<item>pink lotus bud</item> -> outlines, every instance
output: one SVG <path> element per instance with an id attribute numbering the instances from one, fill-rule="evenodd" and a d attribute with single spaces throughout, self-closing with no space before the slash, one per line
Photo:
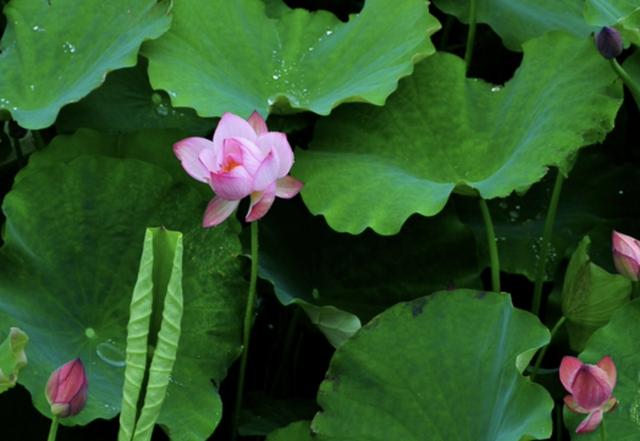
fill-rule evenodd
<path id="1" fill-rule="evenodd" d="M 84 367 L 79 358 L 65 364 L 53 372 L 50 377 L 46 386 L 46 396 L 51 406 L 51 411 L 53 415 L 63 418 L 76 415 L 83 409 L 87 401 L 88 383 Z"/>
<path id="2" fill-rule="evenodd" d="M 603 57 L 607 59 L 613 59 L 622 53 L 623 49 L 623 42 L 620 33 L 614 28 L 605 26 L 597 33 L 595 39 L 598 50 Z"/>
<path id="3" fill-rule="evenodd" d="M 174 151 L 186 172 L 195 179 L 209 184 L 216 195 L 209 204 L 204 215 L 203 227 L 211 227 L 220 224 L 235 211 L 241 200 L 250 195 L 251 203 L 245 221 L 250 222 L 260 219 L 270 208 L 276 197 L 285 198 L 292 198 L 301 190 L 302 183 L 288 175 L 294 161 L 293 152 L 284 133 L 268 131 L 265 121 L 258 113 L 254 112 L 247 121 L 232 113 L 225 113 L 220 120 L 211 141 L 205 138 L 193 137 L 182 140 L 174 145 Z"/>
<path id="4" fill-rule="evenodd" d="M 561 360 L 560 371 L 560 379 L 564 387 L 572 395 L 567 395 L 564 399 L 565 404 L 571 411 L 588 415 L 576 429 L 576 433 L 594 432 L 602 420 L 603 414 L 613 409 L 618 402 L 612 395 L 617 379 L 616 367 L 611 358 L 607 356 L 601 359 L 596 365 L 584 363 L 576 357 L 566 356 Z"/>
<path id="5" fill-rule="evenodd" d="M 614 230 L 612 234 L 612 248 L 614 264 L 619 273 L 633 281 L 636 282 L 640 280 L 640 241 L 630 236 L 622 234 Z"/>

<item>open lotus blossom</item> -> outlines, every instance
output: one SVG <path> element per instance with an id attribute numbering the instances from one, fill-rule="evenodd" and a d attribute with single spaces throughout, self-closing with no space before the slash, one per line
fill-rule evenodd
<path id="1" fill-rule="evenodd" d="M 589 415 L 577 426 L 576 433 L 585 433 L 594 431 L 602 421 L 603 414 L 613 409 L 618 402 L 612 395 L 616 382 L 617 375 L 615 365 L 610 357 L 606 356 L 596 364 L 587 364 L 575 357 L 566 356 L 561 360 L 560 371 L 560 379 L 564 387 L 572 395 L 568 395 L 563 399 L 569 410 Z"/>
<path id="2" fill-rule="evenodd" d="M 640 280 L 640 241 L 630 236 L 618 232 L 614 230 L 612 234 L 612 250 L 614 263 L 618 272 L 633 281 L 636 282 Z"/>
<path id="3" fill-rule="evenodd" d="M 47 399 L 50 404 L 52 414 L 61 418 L 72 416 L 78 414 L 84 407 L 87 401 L 88 389 L 88 383 L 86 374 L 83 363 L 80 359 L 75 359 L 63 365 L 54 371 L 51 375 L 46 386 L 46 395 Z"/>
<path id="4" fill-rule="evenodd" d="M 258 113 L 254 112 L 247 121 L 233 113 L 224 113 L 214 133 L 212 141 L 201 137 L 189 137 L 174 144 L 174 151 L 186 172 L 195 179 L 210 185 L 216 195 L 209 204 L 204 215 L 203 227 L 212 227 L 218 225 L 234 212 L 242 198 L 251 196 L 250 208 L 245 218 L 247 222 L 256 221 L 265 215 L 277 197 L 284 198 L 293 198 L 300 190 L 303 183 L 288 175 L 294 161 L 293 152 L 284 133 L 268 131 L 265 121 Z"/>

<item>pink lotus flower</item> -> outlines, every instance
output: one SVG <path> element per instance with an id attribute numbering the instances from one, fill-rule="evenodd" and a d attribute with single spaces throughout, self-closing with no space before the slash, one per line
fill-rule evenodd
<path id="1" fill-rule="evenodd" d="M 603 358 L 595 365 L 584 363 L 576 357 L 566 356 L 561 360 L 560 371 L 560 379 L 564 387 L 572 395 L 567 395 L 564 399 L 566 406 L 572 411 L 589 415 L 577 426 L 576 433 L 585 433 L 594 431 L 602 421 L 603 414 L 613 409 L 618 401 L 611 395 L 616 383 L 617 375 L 616 368 L 611 358 L 607 356 Z"/>
<path id="2" fill-rule="evenodd" d="M 618 232 L 614 230 L 612 234 L 612 248 L 614 263 L 618 272 L 633 281 L 636 282 L 640 280 L 640 241 L 630 236 Z"/>
<path id="3" fill-rule="evenodd" d="M 84 367 L 80 359 L 78 358 L 63 365 L 52 373 L 46 386 L 46 396 L 51 406 L 51 411 L 53 415 L 63 418 L 78 414 L 84 407 L 87 401 L 88 389 L 88 383 Z"/>
<path id="4" fill-rule="evenodd" d="M 203 221 L 203 227 L 212 227 L 218 225 L 234 212 L 242 198 L 251 196 L 251 204 L 245 219 L 248 223 L 257 220 L 264 216 L 274 202 L 275 197 L 292 198 L 301 190 L 302 183 L 288 175 L 294 160 L 293 152 L 284 133 L 268 131 L 265 121 L 258 113 L 254 112 L 247 121 L 236 115 L 229 113 L 223 115 L 214 133 L 212 141 L 198 137 L 189 137 L 174 144 L 174 152 L 189 175 L 202 182 L 208 183 L 216 194 L 207 207 Z"/>

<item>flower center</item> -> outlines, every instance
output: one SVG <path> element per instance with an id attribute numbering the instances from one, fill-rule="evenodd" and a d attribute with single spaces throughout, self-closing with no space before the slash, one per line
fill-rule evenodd
<path id="1" fill-rule="evenodd" d="M 221 166 L 220 172 L 227 173 L 231 171 L 242 164 L 234 160 L 231 156 L 227 156 Z"/>

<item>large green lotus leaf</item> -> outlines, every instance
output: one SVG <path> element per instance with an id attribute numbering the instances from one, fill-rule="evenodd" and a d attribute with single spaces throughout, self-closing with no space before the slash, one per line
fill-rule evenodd
<path id="1" fill-rule="evenodd" d="M 613 315 L 609 324 L 594 333 L 580 357 L 584 362 L 595 363 L 605 356 L 611 356 L 617 368 L 617 384 L 613 392 L 614 396 L 618 399 L 618 406 L 611 412 L 604 415 L 607 439 L 619 441 L 636 441 L 640 438 L 640 352 L 636 349 L 640 338 L 640 328 L 637 324 L 640 320 L 640 301 L 637 300 L 621 308 Z M 586 415 L 572 413 L 565 407 L 564 411 L 565 423 L 575 441 L 600 441 L 600 431 L 578 435 L 573 432 L 579 423 Z"/>
<path id="2" fill-rule="evenodd" d="M 321 218 L 311 216 L 306 210 L 291 203 L 279 203 L 260 221 L 260 276 L 273 284 L 278 298 L 283 305 L 306 303 L 318 306 L 332 306 L 356 315 L 364 322 L 400 301 L 405 301 L 436 291 L 457 287 L 478 287 L 479 269 L 472 232 L 461 223 L 454 213 L 447 211 L 431 219 L 413 217 L 398 235 L 391 237 L 381 236 L 370 231 L 358 236 L 337 233 L 331 230 Z"/>
<path id="3" fill-rule="evenodd" d="M 584 0 L 475 0 L 477 5 L 477 22 L 486 23 L 502 38 L 505 45 L 512 50 L 520 50 L 523 43 L 531 39 L 538 37 L 547 32 L 557 30 L 564 31 L 580 37 L 588 35 L 593 29 L 585 23 L 583 16 Z M 470 0 L 434 0 L 434 4 L 445 12 L 453 15 L 463 22 L 468 23 Z"/>
<path id="4" fill-rule="evenodd" d="M 175 2 L 173 10 L 174 19 L 171 29 L 159 40 L 146 44 L 142 51 L 149 59 L 149 74 L 153 88 L 167 90 L 174 105 L 195 108 L 200 116 L 218 116 L 227 111 L 247 116 L 255 109 L 265 116 L 274 104 L 282 110 L 303 109 L 326 115 L 338 104 L 349 101 L 363 101 L 381 105 L 396 86 L 399 79 L 411 73 L 415 61 L 435 52 L 429 36 L 440 28 L 438 21 L 428 13 L 425 0 L 367 0 L 361 12 L 344 23 L 328 12 L 320 11 L 311 13 L 303 9 L 287 10 L 278 14 L 278 18 L 267 18 L 264 1 L 259 0 L 195 0 L 187 2 Z"/>
<path id="5" fill-rule="evenodd" d="M 157 38 L 169 28 L 171 20 L 168 11 L 169 2 L 158 2 L 154 0 L 86 0 L 79 3 L 73 0 L 12 0 L 5 8 L 8 24 L 0 45 L 0 110 L 7 109 L 22 127 L 36 129 L 46 127 L 53 123 L 61 107 L 71 102 L 79 100 L 101 84 L 109 71 L 123 67 L 136 65 L 138 48 L 144 40 Z"/>
<path id="6" fill-rule="evenodd" d="M 557 213 L 551 247 L 547 258 L 545 275 L 547 280 L 552 280 L 561 262 L 571 253 L 583 236 L 589 235 L 594 239 L 590 254 L 596 263 L 611 272 L 615 272 L 611 255 L 610 231 L 615 228 L 630 234 L 640 233 L 637 220 L 640 216 L 640 170 L 631 164 L 620 164 L 594 148 L 582 152 L 563 185 Z M 533 281 L 539 260 L 543 228 L 555 176 L 549 176 L 522 196 L 514 195 L 508 198 L 488 201 L 496 233 L 502 271 L 524 275 Z M 485 227 L 476 201 L 470 198 L 456 198 L 455 205 L 462 221 L 474 231 L 481 261 L 489 265 Z"/>
<path id="7" fill-rule="evenodd" d="M 105 83 L 79 102 L 63 108 L 56 123 L 57 130 L 71 131 L 81 128 L 90 128 L 110 132 L 127 132 L 145 129 L 179 129 L 188 132 L 190 136 L 203 135 L 215 127 L 214 120 L 198 117 L 192 109 L 172 108 L 169 98 L 164 92 L 154 92 L 149 83 L 146 71 L 146 62 L 142 59 L 135 67 L 114 71 L 107 76 Z"/>
<path id="8" fill-rule="evenodd" d="M 545 438 L 551 435 L 553 402 L 544 388 L 520 375 L 537 349 L 549 341 L 549 332 L 534 315 L 514 308 L 508 295 L 464 290 L 438 293 L 394 306 L 374 319 L 336 351 L 318 394 L 318 402 L 322 409 L 313 420 L 311 427 L 319 440 L 362 441 L 394 440 L 419 441 L 514 441 Z"/>
<path id="9" fill-rule="evenodd" d="M 579 39 L 560 33 L 552 33 L 526 43 L 523 64 L 503 89 L 475 79 L 465 79 L 465 63 L 456 56 L 440 53 L 420 63 L 411 77 L 403 80 L 398 90 L 383 109 L 359 104 L 340 109 L 318 123 L 310 151 L 299 151 L 293 174 L 306 183 L 301 195 L 312 213 L 324 215 L 334 230 L 358 233 L 369 227 L 382 234 L 395 234 L 411 213 L 433 216 L 441 210 L 454 190 L 466 193 L 477 192 L 486 199 L 506 196 L 515 190 L 522 191 L 541 179 L 552 164 L 566 169 L 569 161 L 579 148 L 602 140 L 613 127 L 614 119 L 621 102 L 621 88 L 610 66 L 598 53 L 591 39 Z"/>
<path id="10" fill-rule="evenodd" d="M 49 414 L 42 390 L 50 372 L 65 361 L 80 356 L 85 363 L 89 377 L 90 397 L 85 410 L 67 421 L 71 424 L 83 424 L 96 418 L 111 418 L 118 413 L 124 369 L 124 347 L 130 300 L 136 276 L 146 226 L 161 225 L 184 233 L 183 285 L 184 295 L 184 313 L 180 348 L 159 421 L 175 440 L 203 440 L 213 431 L 221 416 L 221 402 L 210 380 L 219 382 L 238 353 L 244 284 L 238 258 L 241 251 L 237 223 L 230 221 L 218 228 L 205 230 L 200 227 L 202 211 L 206 203 L 197 192 L 176 181 L 161 168 L 138 160 L 112 158 L 105 156 L 82 156 L 72 159 L 63 155 L 49 155 L 49 164 L 30 165 L 25 169 L 4 201 L 3 209 L 6 216 L 5 245 L 0 251 L 0 322 L 19 326 L 31 335 L 30 366 L 19 379 L 31 392 L 35 405 L 42 413 Z M 32 157 L 36 164 L 39 154 Z"/>

